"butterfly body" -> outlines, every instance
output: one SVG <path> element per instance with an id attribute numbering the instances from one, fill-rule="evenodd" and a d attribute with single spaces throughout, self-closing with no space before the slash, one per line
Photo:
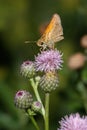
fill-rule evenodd
<path id="1" fill-rule="evenodd" d="M 47 48 L 47 47 L 53 49 L 54 49 L 54 44 L 59 41 L 63 39 L 64 39 L 63 34 L 63 28 L 62 27 L 60 18 L 58 14 L 54 14 L 50 22 L 45 31 L 41 37 L 37 42 L 37 45 L 42 47 L 43 49 L 43 50 Z"/>

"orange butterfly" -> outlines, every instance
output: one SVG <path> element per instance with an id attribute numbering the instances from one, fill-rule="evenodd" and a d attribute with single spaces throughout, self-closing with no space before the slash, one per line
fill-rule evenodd
<path id="1" fill-rule="evenodd" d="M 50 22 L 45 31 L 41 37 L 37 42 L 37 45 L 43 48 L 43 50 L 47 48 L 47 47 L 53 49 L 54 49 L 54 43 L 55 43 L 63 39 L 64 39 L 63 34 L 63 28 L 62 28 L 60 16 L 58 14 L 54 14 Z"/>

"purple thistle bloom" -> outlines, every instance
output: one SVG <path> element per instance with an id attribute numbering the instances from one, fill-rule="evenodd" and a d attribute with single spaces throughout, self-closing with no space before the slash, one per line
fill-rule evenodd
<path id="1" fill-rule="evenodd" d="M 70 116 L 66 116 L 63 118 L 62 119 L 59 123 L 60 124 L 60 128 L 56 129 L 59 130 L 87 130 L 87 116 L 79 117 L 81 116 L 77 113 L 75 114 L 71 114 Z"/>
<path id="2" fill-rule="evenodd" d="M 52 50 L 42 51 L 40 55 L 39 53 L 37 57 L 35 57 L 35 66 L 37 71 L 42 71 L 40 72 L 44 71 L 46 72 L 49 71 L 54 71 L 60 69 L 61 69 L 62 65 L 61 65 L 63 62 L 62 57 L 63 53 L 62 55 L 58 50 L 54 49 L 56 50 Z"/>

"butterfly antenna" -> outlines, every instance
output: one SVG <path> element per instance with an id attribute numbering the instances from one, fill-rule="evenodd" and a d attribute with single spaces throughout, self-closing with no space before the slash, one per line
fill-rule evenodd
<path id="1" fill-rule="evenodd" d="M 24 43 L 28 44 L 29 43 L 36 43 L 38 41 L 25 41 Z"/>

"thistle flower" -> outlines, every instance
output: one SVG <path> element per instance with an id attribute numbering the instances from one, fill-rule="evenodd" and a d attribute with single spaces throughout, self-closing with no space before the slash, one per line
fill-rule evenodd
<path id="1" fill-rule="evenodd" d="M 69 68 L 75 70 L 73 69 L 78 69 L 83 67 L 85 63 L 86 59 L 84 55 L 83 54 L 79 52 L 80 53 L 77 53 L 73 55 L 69 58 L 68 65 Z"/>
<path id="2" fill-rule="evenodd" d="M 50 71 L 48 72 L 42 76 L 39 82 L 39 85 L 44 92 L 51 92 L 57 88 L 59 83 L 58 76 L 56 72 Z"/>
<path id="3" fill-rule="evenodd" d="M 20 69 L 20 74 L 21 72 L 22 76 L 29 78 L 31 78 L 35 75 L 35 71 L 34 64 L 32 61 L 27 61 L 23 62 Z"/>
<path id="4" fill-rule="evenodd" d="M 77 113 L 75 114 L 71 114 L 70 116 L 66 116 L 63 118 L 62 119 L 59 123 L 60 124 L 60 128 L 56 129 L 59 130 L 87 130 L 87 116 L 79 117 L 81 116 Z"/>
<path id="5" fill-rule="evenodd" d="M 87 34 L 82 37 L 80 42 L 82 47 L 87 48 Z"/>
<path id="6" fill-rule="evenodd" d="M 25 109 L 30 107 L 33 101 L 32 95 L 28 92 L 25 90 L 20 90 L 16 93 L 14 101 L 16 107 L 17 107 L 21 109 Z"/>
<path id="7" fill-rule="evenodd" d="M 45 72 L 50 71 L 54 71 L 60 69 L 61 69 L 62 65 L 61 65 L 63 62 L 62 57 L 63 53 L 62 55 L 58 50 L 54 49 L 56 50 L 52 50 L 42 51 L 40 55 L 39 53 L 37 57 L 35 57 L 35 66 L 37 71 L 42 71 L 40 72 L 44 71 Z"/>

